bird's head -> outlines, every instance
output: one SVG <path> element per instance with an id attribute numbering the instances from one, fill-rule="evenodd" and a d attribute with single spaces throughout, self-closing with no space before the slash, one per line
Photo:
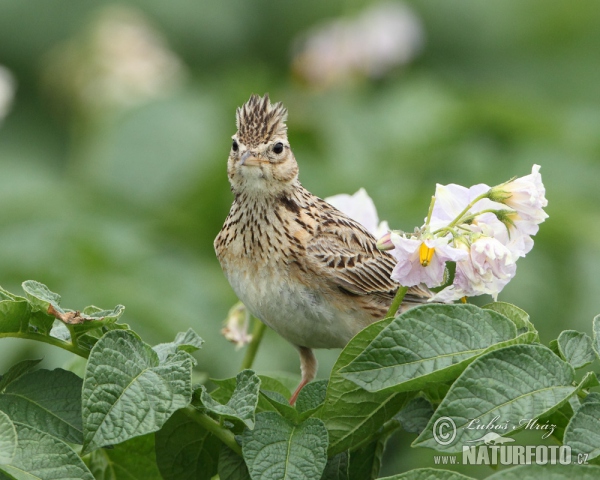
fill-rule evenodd
<path id="1" fill-rule="evenodd" d="M 261 98 L 257 95 L 252 95 L 248 101 L 241 107 L 237 109 L 236 118 L 237 131 L 233 137 L 228 162 L 228 175 L 231 186 L 234 193 L 246 193 L 251 196 L 258 196 L 265 197 L 281 195 L 294 186 L 297 181 L 298 173 L 298 167 L 287 138 L 287 127 L 285 123 L 287 116 L 287 111 L 280 101 L 271 105 L 268 94 Z"/>

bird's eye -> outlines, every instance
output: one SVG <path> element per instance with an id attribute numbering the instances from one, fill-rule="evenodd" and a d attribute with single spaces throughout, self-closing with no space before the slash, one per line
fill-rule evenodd
<path id="1" fill-rule="evenodd" d="M 234 141 L 233 139 L 232 146 L 232 150 L 235 152 L 239 151 L 238 150 L 238 144 L 235 139 Z"/>
<path id="2" fill-rule="evenodd" d="M 273 152 L 276 154 L 281 154 L 284 148 L 283 144 L 280 141 L 273 146 Z"/>

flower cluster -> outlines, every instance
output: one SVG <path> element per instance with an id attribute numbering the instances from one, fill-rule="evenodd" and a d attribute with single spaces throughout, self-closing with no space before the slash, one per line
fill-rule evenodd
<path id="1" fill-rule="evenodd" d="M 537 233 L 539 226 L 548 216 L 543 209 L 547 204 L 544 186 L 539 172 L 540 166 L 534 165 L 530 174 L 493 187 L 481 184 L 468 188 L 457 185 L 438 185 L 425 224 L 413 233 L 390 232 L 378 241 L 379 248 L 392 251 L 398 263 L 392 274 L 392 279 L 407 287 L 422 284 L 432 287 L 438 287 L 446 282 L 446 262 L 457 262 L 453 282 L 437 293 L 431 300 L 439 302 L 450 302 L 464 297 L 489 294 L 496 299 L 498 294 L 515 275 L 517 259 L 526 255 L 534 245 L 531 236 Z"/>

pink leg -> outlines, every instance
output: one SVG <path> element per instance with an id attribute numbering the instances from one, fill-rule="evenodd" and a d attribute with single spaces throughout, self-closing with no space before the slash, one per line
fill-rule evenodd
<path id="1" fill-rule="evenodd" d="M 303 387 L 315 378 L 317 369 L 317 361 L 311 349 L 306 347 L 298 347 L 300 355 L 301 368 L 302 378 L 300 383 L 289 401 L 290 405 L 294 405 L 297 399 L 299 393 Z"/>

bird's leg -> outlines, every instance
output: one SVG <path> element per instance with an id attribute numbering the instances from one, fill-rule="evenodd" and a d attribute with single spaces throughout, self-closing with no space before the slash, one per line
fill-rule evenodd
<path id="1" fill-rule="evenodd" d="M 313 351 L 309 348 L 300 346 L 298 348 L 300 355 L 301 368 L 302 378 L 300 383 L 290 399 L 290 405 L 294 405 L 297 399 L 299 393 L 303 387 L 315 378 L 317 370 L 317 361 Z"/>

